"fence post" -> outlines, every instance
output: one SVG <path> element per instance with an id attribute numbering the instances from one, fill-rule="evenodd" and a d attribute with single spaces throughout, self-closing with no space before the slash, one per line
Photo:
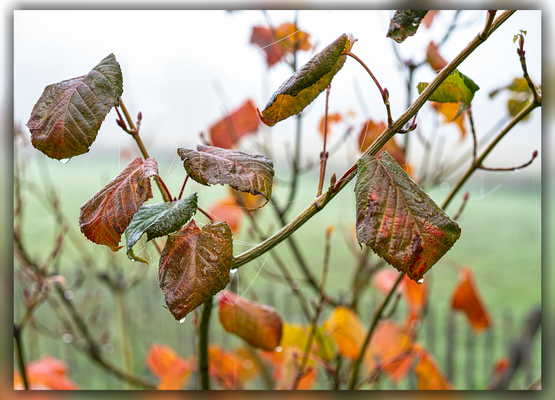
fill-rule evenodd
<path id="1" fill-rule="evenodd" d="M 455 342 L 456 320 L 456 316 L 454 312 L 448 310 L 447 323 L 447 328 L 446 335 L 447 333 L 446 362 L 446 375 L 450 382 L 454 383 L 454 357 L 456 350 Z"/>

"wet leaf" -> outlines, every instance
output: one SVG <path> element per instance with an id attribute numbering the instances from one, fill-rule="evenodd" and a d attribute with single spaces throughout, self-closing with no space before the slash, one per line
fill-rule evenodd
<path id="1" fill-rule="evenodd" d="M 460 271 L 459 278 L 459 282 L 453 294 L 452 301 L 452 308 L 456 310 L 460 310 L 466 314 L 470 323 L 476 332 L 480 332 L 489 326 L 490 321 L 483 302 L 475 285 L 472 269 L 467 266 Z"/>
<path id="2" fill-rule="evenodd" d="M 406 377 L 412 366 L 412 357 L 410 353 L 412 348 L 412 342 L 406 328 L 391 320 L 382 320 L 377 326 L 370 343 L 370 348 L 375 359 L 381 366 L 391 380 L 396 384 Z"/>
<path id="3" fill-rule="evenodd" d="M 455 70 L 450 74 L 432 94 L 428 99 L 430 101 L 435 101 L 441 103 L 459 103 L 459 108 L 455 118 L 461 115 L 470 105 L 475 93 L 480 88 L 472 80 L 457 70 Z M 417 86 L 420 95 L 428 85 L 428 83 L 421 82 Z"/>
<path id="4" fill-rule="evenodd" d="M 406 38 L 415 34 L 422 20 L 428 12 L 428 10 L 396 10 L 391 20 L 387 34 L 387 36 L 399 43 L 402 43 Z"/>
<path id="5" fill-rule="evenodd" d="M 82 206 L 79 221 L 81 231 L 87 238 L 95 243 L 108 246 L 115 252 L 124 246 L 118 246 L 121 236 L 142 204 L 147 200 L 153 197 L 150 182 L 150 177 L 158 175 L 158 167 L 156 161 L 151 158 L 144 161 L 138 156 L 130 163 L 109 183 Z"/>
<path id="6" fill-rule="evenodd" d="M 337 39 L 316 55 L 284 82 L 271 98 L 260 116 L 261 120 L 268 126 L 273 126 L 278 122 L 299 113 L 318 96 L 321 92 L 325 90 L 332 80 L 335 75 L 341 68 L 346 61 L 346 57 L 343 53 L 350 50 L 355 40 L 351 35 L 343 34 Z"/>
<path id="7" fill-rule="evenodd" d="M 158 237 L 168 235 L 180 229 L 193 216 L 197 209 L 198 195 L 195 193 L 179 201 L 141 206 L 133 218 L 125 231 L 127 252 L 128 254 L 136 242 L 140 240 L 141 236 L 146 232 L 148 241 Z"/>
<path id="8" fill-rule="evenodd" d="M 209 128 L 212 144 L 217 147 L 230 149 L 238 142 L 241 137 L 250 133 L 256 132 L 259 124 L 259 120 L 256 108 L 250 98 L 238 108 L 224 117 Z"/>
<path id="9" fill-rule="evenodd" d="M 167 307 L 176 320 L 180 320 L 215 294 L 224 289 L 229 282 L 229 272 L 232 260 L 232 235 L 228 226 L 224 222 L 207 224 L 200 230 L 192 219 L 187 225 L 177 232 L 169 236 L 160 258 L 159 284 L 164 296 Z"/>
<path id="10" fill-rule="evenodd" d="M 272 161 L 263 155 L 251 154 L 239 151 L 223 149 L 217 147 L 198 145 L 196 150 L 184 148 L 177 149 L 188 175 L 197 182 L 207 186 L 217 184 L 223 185 L 227 184 L 238 191 L 250 193 L 254 195 L 261 195 L 267 200 L 264 206 L 271 197 L 274 172 Z"/>
<path id="11" fill-rule="evenodd" d="M 158 390 L 180 390 L 187 382 L 192 372 L 195 368 L 195 365 L 179 356 L 171 347 L 160 344 L 153 344 L 150 348 L 146 356 L 145 363 L 155 377 L 159 378 Z"/>
<path id="12" fill-rule="evenodd" d="M 356 222 L 358 242 L 371 247 L 374 252 L 400 271 L 405 272 L 411 279 L 418 281 L 452 246 L 460 235 L 460 228 L 402 169 L 387 152 L 382 152 L 378 158 L 368 155 L 362 156 L 358 163 L 358 170 L 355 188 L 356 198 Z"/>
<path id="13" fill-rule="evenodd" d="M 104 119 L 112 107 L 118 105 L 123 91 L 123 80 L 120 66 L 112 53 L 97 65 L 86 75 L 47 86 L 32 111 L 31 116 L 26 125 L 30 130 L 32 135 L 31 139 L 33 146 L 49 157 L 60 160 L 66 159 L 86 153 L 96 138 L 97 134 Z"/>
<path id="14" fill-rule="evenodd" d="M 434 71 L 438 72 L 442 69 L 448 64 L 446 60 L 439 54 L 438 45 L 431 41 L 428 46 L 426 55 L 427 61 L 431 67 Z"/>
<path id="15" fill-rule="evenodd" d="M 62 361 L 50 355 L 45 355 L 38 359 L 25 364 L 28 383 L 31 390 L 40 390 L 44 389 L 59 390 L 78 390 L 79 386 L 68 377 L 68 369 L 66 364 Z M 18 370 L 14 369 L 14 389 L 19 390 L 24 390 L 24 383 Z"/>
<path id="16" fill-rule="evenodd" d="M 414 370 L 417 380 L 417 386 L 418 390 L 454 390 L 453 386 L 444 375 L 437 365 L 432 355 L 427 352 L 420 344 L 415 345 L 415 350 L 419 355 L 420 359 Z"/>
<path id="17" fill-rule="evenodd" d="M 226 290 L 219 295 L 218 299 L 220 303 L 219 308 L 219 319 L 223 327 L 227 332 L 235 334 L 254 347 L 269 351 L 272 351 L 279 346 L 282 334 L 282 322 L 280 316 L 274 308 L 263 304 L 245 299 L 230 291 Z"/>

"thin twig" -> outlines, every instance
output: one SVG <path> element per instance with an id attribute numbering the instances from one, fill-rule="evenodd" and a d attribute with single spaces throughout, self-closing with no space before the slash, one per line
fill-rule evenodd
<path id="1" fill-rule="evenodd" d="M 530 165 L 537 156 L 539 151 L 535 150 L 532 155 L 531 159 L 527 162 L 521 165 L 512 167 L 486 167 L 482 165 L 479 165 L 478 168 L 483 170 L 494 171 L 515 171 L 526 167 Z"/>
<path id="2" fill-rule="evenodd" d="M 467 191 L 463 197 L 463 200 L 459 209 L 452 219 L 456 221 L 457 220 L 460 218 L 469 198 L 470 193 Z"/>
<path id="3" fill-rule="evenodd" d="M 14 325 L 14 336 L 15 344 L 17 352 L 16 351 L 17 357 L 17 363 L 18 363 L 21 376 L 25 390 L 29 390 L 29 384 L 26 372 L 26 368 L 25 364 L 24 357 L 23 343 L 21 339 L 22 325 Z"/>
<path id="4" fill-rule="evenodd" d="M 326 147 L 328 128 L 328 118 L 329 100 L 329 96 L 331 85 L 330 83 L 326 90 L 325 112 L 324 119 L 324 126 L 323 149 L 320 155 L 320 171 L 319 182 L 318 186 L 317 197 L 321 195 L 324 182 L 326 166 L 328 157 L 328 153 L 327 152 Z"/>
<path id="5" fill-rule="evenodd" d="M 188 180 L 189 176 L 187 173 L 186 176 L 184 180 L 183 184 L 178 197 L 178 200 L 181 200 L 186 184 Z"/>

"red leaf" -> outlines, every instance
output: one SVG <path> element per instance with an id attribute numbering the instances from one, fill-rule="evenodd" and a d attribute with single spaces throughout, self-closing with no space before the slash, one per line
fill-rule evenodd
<path id="1" fill-rule="evenodd" d="M 158 344 L 153 344 L 149 350 L 145 362 L 147 366 L 156 377 L 160 380 L 157 389 L 162 390 L 179 390 L 185 385 L 190 375 L 191 371 L 195 368 L 194 365 L 177 355 L 169 346 Z"/>
<path id="2" fill-rule="evenodd" d="M 143 162 L 139 155 L 121 171 L 116 177 L 84 204 L 81 208 L 79 223 L 81 230 L 87 238 L 95 243 L 108 246 L 115 252 L 124 246 L 118 246 L 122 235 L 141 205 L 147 200 L 153 197 L 149 177 L 158 175 L 158 167 L 156 161 L 150 158 Z"/>
<path id="3" fill-rule="evenodd" d="M 456 310 L 461 310 L 466 314 L 471 325 L 473 326 L 474 330 L 480 332 L 489 326 L 490 322 L 489 317 L 482 300 L 475 286 L 472 269 L 467 267 L 462 269 L 459 275 L 459 282 L 453 294 L 452 301 L 452 308 Z"/>
<path id="4" fill-rule="evenodd" d="M 63 390 L 76 390 L 80 388 L 67 375 L 67 367 L 64 362 L 50 355 L 45 355 L 38 359 L 26 364 L 26 373 L 30 389 L 38 390 L 42 389 Z M 23 382 L 18 371 L 14 370 L 14 389 L 23 389 Z"/>
<path id="5" fill-rule="evenodd" d="M 198 228 L 193 219 L 191 222 L 176 233 L 169 236 L 160 258 L 159 284 L 163 292 L 168 309 L 176 319 L 180 320 L 215 294 L 222 290 L 229 282 L 229 271 L 231 267 L 232 255 L 232 234 L 226 223 L 211 223 L 204 226 L 202 230 Z"/>
<path id="6" fill-rule="evenodd" d="M 268 66 L 269 67 L 280 61 L 285 54 L 284 50 L 280 44 L 276 40 L 274 35 L 271 30 L 265 27 L 255 26 L 257 27 L 253 27 L 250 43 L 256 44 L 264 51 L 266 58 Z"/>
<path id="7" fill-rule="evenodd" d="M 428 29 L 429 29 L 433 22 L 435 18 L 440 11 L 441 10 L 429 10 L 427 14 L 425 16 L 422 21 L 422 24 Z"/>
<path id="8" fill-rule="evenodd" d="M 217 201 L 217 203 L 210 206 L 208 210 L 210 214 L 214 216 L 217 220 L 226 222 L 230 228 L 233 234 L 237 234 L 240 228 L 240 224 L 243 218 L 244 214 L 243 210 L 240 209 L 236 202 L 234 197 L 228 196 Z"/>
<path id="9" fill-rule="evenodd" d="M 212 144 L 217 147 L 231 149 L 240 138 L 245 135 L 256 131 L 259 124 L 258 114 L 256 108 L 251 100 L 249 99 L 240 107 L 221 119 L 209 128 Z"/>
<path id="10" fill-rule="evenodd" d="M 388 268 L 382 268 L 376 272 L 373 278 L 373 282 L 376 288 L 381 292 L 385 294 L 388 294 L 395 283 L 399 276 L 399 272 L 395 270 Z M 401 292 L 401 287 L 397 287 L 397 292 Z"/>
<path id="11" fill-rule="evenodd" d="M 453 390 L 454 388 L 440 370 L 432 356 L 420 345 L 416 343 L 415 350 L 420 354 L 420 360 L 415 367 L 414 371 L 417 378 L 418 390 Z"/>
<path id="12" fill-rule="evenodd" d="M 272 351 L 279 346 L 282 334 L 282 322 L 280 317 L 275 309 L 271 307 L 239 297 L 233 292 L 227 290 L 218 295 L 219 304 L 219 318 L 222 325 L 227 332 L 233 333 L 240 337 L 252 346 L 265 350 Z"/>
<path id="13" fill-rule="evenodd" d="M 431 41 L 428 46 L 426 55 L 427 57 L 427 61 L 430 65 L 433 70 L 437 72 L 442 69 L 448 64 L 443 57 L 439 54 L 438 45 Z"/>

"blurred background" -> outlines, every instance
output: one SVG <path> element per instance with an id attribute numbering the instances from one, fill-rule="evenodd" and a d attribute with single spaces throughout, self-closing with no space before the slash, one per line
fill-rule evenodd
<path id="1" fill-rule="evenodd" d="M 407 99 L 406 76 L 400 62 L 408 60 L 423 64 L 428 43 L 442 40 L 453 21 L 457 25 L 439 51 L 448 62 L 484 27 L 485 11 L 440 11 L 430 28 L 421 27 L 418 33 L 400 45 L 385 37 L 392 11 L 314 10 L 231 11 L 169 10 L 16 10 L 13 15 L 13 121 L 21 126 L 19 158 L 29 190 L 24 221 L 26 240 L 37 255 L 48 253 L 57 232 L 57 224 L 44 196 L 56 192 L 76 243 L 68 246 L 56 268 L 69 281 L 67 295 L 97 318 L 96 334 L 101 338 L 105 355 L 121 363 L 123 356 L 113 305 L 117 297 L 102 277 L 114 278 L 137 275 L 137 282 L 127 291 L 127 323 L 132 334 L 134 367 L 141 373 L 148 374 L 143 359 L 151 343 L 168 343 L 184 356 L 193 351 L 192 318 L 180 326 L 163 307 L 163 297 L 158 288 L 156 254 L 145 254 L 152 267 L 130 263 L 126 257 L 85 241 L 78 232 L 79 207 L 119 172 L 138 152 L 133 141 L 115 123 L 115 111 L 109 113 L 89 153 L 65 164 L 49 159 L 30 146 L 26 121 L 46 85 L 82 75 L 112 52 L 123 69 L 125 103 L 133 115 L 142 112 L 141 135 L 172 193 L 177 193 L 185 175 L 175 148 L 196 146 L 214 123 L 250 99 L 261 111 L 274 91 L 291 75 L 291 68 L 283 62 L 268 68 L 264 51 L 251 43 L 252 28 L 296 21 L 298 28 L 310 34 L 311 50 L 298 52 L 298 67 L 344 32 L 358 39 L 352 51 L 366 62 L 383 87 L 389 90 L 393 119 L 397 118 L 418 95 L 415 88 Z M 451 362 L 451 374 L 458 389 L 487 383 L 463 374 L 470 364 L 462 349 L 475 339 L 475 365 L 488 371 L 492 360 L 502 357 L 513 339 L 519 336 L 528 313 L 542 302 L 542 230 L 546 204 L 542 202 L 542 167 L 549 144 L 541 141 L 551 121 L 542 119 L 543 106 L 511 131 L 484 163 L 490 167 L 508 167 L 525 163 L 536 149 L 540 156 L 527 168 L 509 172 L 477 171 L 446 212 L 454 215 L 466 190 L 471 195 L 459 223 L 463 232 L 460 241 L 429 274 L 432 311 L 421 335 L 444 369 Z M 505 90 L 491 98 L 491 92 L 507 86 L 522 73 L 512 36 L 525 29 L 528 72 L 536 84 L 543 84 L 542 64 L 552 65 L 552 53 L 545 53 L 547 11 L 518 11 L 458 68 L 480 86 L 472 105 L 477 136 L 486 144 L 510 117 L 507 105 L 511 94 Z M 334 171 L 339 177 L 359 156 L 358 129 L 367 120 L 386 121 L 385 109 L 378 91 L 364 69 L 351 58 L 333 80 L 329 106 L 330 113 L 340 113 L 344 119 L 333 126 L 328 140 L 334 150 L 328 164 L 328 177 Z M 429 195 L 440 204 L 467 165 L 473 142 L 469 133 L 463 135 L 455 124 L 444 124 L 435 111 L 426 106 L 417 116 L 419 140 L 415 136 L 405 157 L 417 179 L 434 168 L 451 166 L 451 172 L 429 187 Z M 354 223 L 354 197 L 348 188 L 325 210 L 300 230 L 304 255 L 319 276 L 325 227 L 333 225 L 338 233 L 333 239 L 328 290 L 339 298 L 348 296 L 356 257 L 351 236 Z M 40 328 L 28 331 L 32 360 L 47 352 L 75 366 L 69 376 L 83 388 L 124 389 L 122 382 L 88 363 L 86 357 L 72 349 L 74 334 L 55 324 L 48 327 L 54 335 L 41 334 Z M 276 167 L 276 197 L 282 206 L 286 204 L 291 155 L 295 145 L 296 121 L 292 118 L 271 128 L 263 127 L 240 141 L 239 149 L 254 153 L 266 148 Z M 473 339 L 462 318 L 448 322 L 449 301 L 460 266 L 471 265 L 478 287 L 494 323 L 489 333 Z M 306 323 L 285 286 L 274 283 L 271 260 L 261 258 L 238 272 L 238 292 L 275 306 L 285 319 L 293 323 Z M 318 177 L 318 159 L 322 144 L 318 128 L 324 112 L 324 96 L 320 96 L 303 112 L 301 154 L 308 167 L 302 172 L 300 187 L 292 205 L 291 217 L 305 208 L 315 196 Z M 198 191 L 201 205 L 208 207 L 219 202 L 227 193 L 223 187 L 204 188 L 191 182 L 187 191 Z M 460 357 L 449 362 L 447 323 L 457 324 Z M 540 372 L 541 348 L 536 337 L 529 373 L 520 377 L 523 386 Z M 237 233 L 236 255 L 255 244 L 245 222 Z M 416 68 L 412 83 L 430 82 L 436 74 L 430 66 Z M 14 322 L 22 316 L 21 289 L 16 282 L 13 290 Z M 216 329 L 213 341 L 232 347 L 238 343 L 235 339 Z M 269 230 L 277 224 L 270 211 L 263 209 L 259 216 Z M 44 305 L 38 319 L 47 326 L 55 312 Z M 369 316 L 377 297 L 370 294 L 363 300 Z M 285 260 L 293 264 L 294 257 L 286 246 L 279 246 Z M 3 120 L 8 120 L 9 101 L 2 105 Z M 84 258 L 96 260 L 94 266 L 83 262 Z M 426 151 L 426 143 L 433 144 L 433 152 Z M 405 138 L 396 138 L 400 147 Z"/>

